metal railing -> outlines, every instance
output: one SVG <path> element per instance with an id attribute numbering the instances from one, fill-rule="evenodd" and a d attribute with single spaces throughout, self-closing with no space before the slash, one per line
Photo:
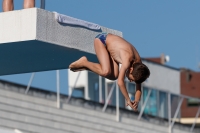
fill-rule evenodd
<path id="1" fill-rule="evenodd" d="M 182 95 L 173 94 L 173 93 L 158 89 L 157 89 L 154 87 L 148 87 L 150 88 L 154 88 L 154 90 L 165 92 L 167 95 L 168 105 L 167 103 L 168 109 L 168 125 L 169 133 L 172 133 L 172 130 L 174 126 L 175 121 L 177 118 L 179 113 L 184 99 L 188 99 L 191 98 L 196 99 L 199 103 L 200 101 L 200 99 L 188 96 Z M 111 88 L 109 93 L 107 97 L 106 95 L 105 102 L 105 103 L 103 107 L 102 112 L 105 112 L 106 109 L 113 93 L 115 88 L 116 88 L 116 121 L 120 121 L 119 104 L 119 89 L 116 81 L 114 81 Z M 171 108 L 171 96 L 174 95 L 175 95 L 181 98 L 180 99 L 178 102 L 178 106 L 177 107 L 174 115 L 172 119 Z M 141 120 L 141 118 L 144 113 L 145 107 L 146 107 L 149 100 L 150 96 L 152 92 L 152 89 L 149 89 L 146 98 L 141 106 L 141 109 L 138 116 L 138 120 Z M 56 74 L 57 92 L 57 108 L 60 108 L 60 86 L 59 79 L 60 81 L 59 74 L 59 70 L 56 70 Z M 72 96 L 74 88 L 76 88 L 77 83 L 79 79 L 81 72 L 79 72 L 75 80 L 74 85 L 71 89 L 67 89 L 69 90 L 68 100 L 67 98 L 67 103 L 69 102 Z M 195 118 L 193 123 L 190 129 L 190 132 L 192 133 L 196 124 L 198 117 L 200 113 L 200 106 L 199 106 L 198 110 L 194 118 Z M 99 92 L 101 92 L 101 94 L 99 94 L 99 101 L 101 104 L 102 100 L 102 77 L 99 76 Z M 28 84 L 26 89 L 25 94 L 27 94 L 30 88 L 30 87 L 35 75 L 35 73 L 32 73 Z"/>

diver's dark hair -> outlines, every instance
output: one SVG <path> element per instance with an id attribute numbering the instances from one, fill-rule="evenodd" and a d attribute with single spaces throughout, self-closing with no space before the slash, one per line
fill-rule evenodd
<path id="1" fill-rule="evenodd" d="M 135 82 L 139 84 L 145 81 L 150 75 L 150 71 L 147 66 L 142 63 L 133 63 L 132 68 L 133 66 L 133 70 L 132 74 L 135 80 Z"/>

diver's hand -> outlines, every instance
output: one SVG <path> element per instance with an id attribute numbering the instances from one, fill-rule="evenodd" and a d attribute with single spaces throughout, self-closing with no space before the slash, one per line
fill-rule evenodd
<path id="1" fill-rule="evenodd" d="M 137 110 L 139 102 L 135 101 L 130 101 L 130 100 L 126 102 L 126 106 L 130 106 L 134 111 L 139 111 Z"/>
<path id="2" fill-rule="evenodd" d="M 134 109 L 137 110 L 138 108 L 139 101 L 134 101 L 136 100 L 132 101 Z"/>

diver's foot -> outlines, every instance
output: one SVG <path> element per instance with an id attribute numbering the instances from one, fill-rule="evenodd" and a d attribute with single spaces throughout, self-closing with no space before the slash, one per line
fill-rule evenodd
<path id="1" fill-rule="evenodd" d="M 75 72 L 85 70 L 89 70 L 85 67 L 84 66 L 83 64 L 88 61 L 86 57 L 84 56 L 82 57 L 78 60 L 70 64 L 69 67 L 71 71 Z"/>

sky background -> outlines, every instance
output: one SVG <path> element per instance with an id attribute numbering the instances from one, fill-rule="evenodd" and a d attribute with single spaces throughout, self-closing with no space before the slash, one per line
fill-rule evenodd
<path id="1" fill-rule="evenodd" d="M 98 24 L 103 26 L 123 32 L 123 37 L 135 46 L 141 57 L 159 57 L 163 53 L 170 56 L 170 61 L 166 65 L 176 68 L 188 68 L 195 71 L 200 71 L 198 65 L 200 62 L 200 0 L 46 0 L 46 10 L 53 11 L 73 17 Z M 42 72 L 36 73 L 32 86 L 56 91 L 56 71 L 51 71 L 47 72 Z M 6 80 L 26 85 L 28 84 L 31 74 L 21 74 L 6 76 L 0 76 L 0 79 Z M 61 93 L 67 93 L 67 70 L 61 70 L 60 73 Z M 15 0 L 15 10 L 20 10 L 23 6 L 23 0 Z M 36 0 L 36 7 L 40 7 L 40 0 Z"/>

